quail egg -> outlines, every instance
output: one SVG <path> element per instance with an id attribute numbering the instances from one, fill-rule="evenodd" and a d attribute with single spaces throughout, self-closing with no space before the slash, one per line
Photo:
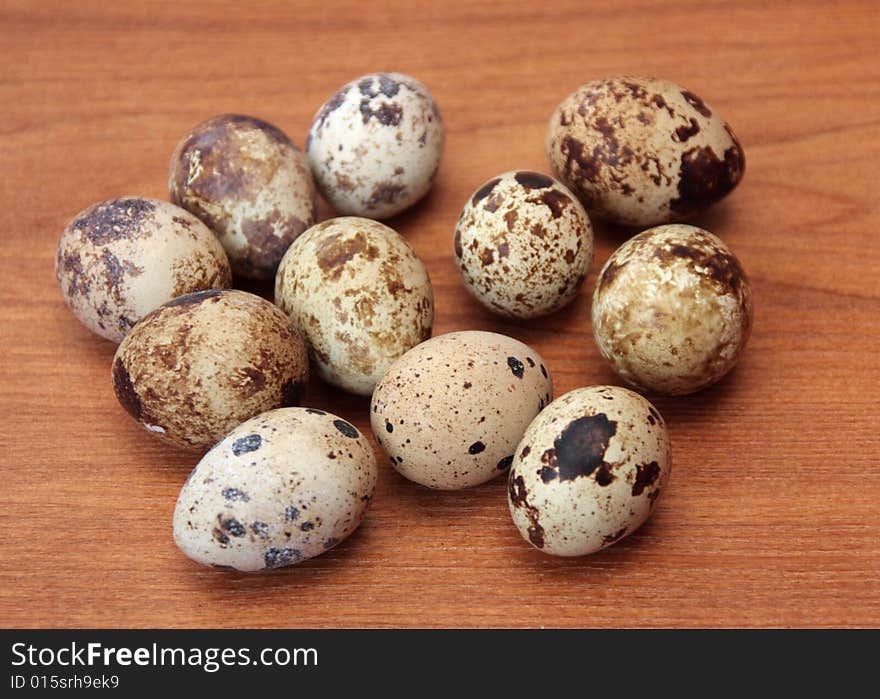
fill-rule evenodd
<path id="1" fill-rule="evenodd" d="M 143 316 L 174 297 L 198 290 L 229 287 L 232 282 L 230 266 L 222 247 L 208 228 L 190 213 L 164 201 L 139 197 L 121 197 L 93 205 L 74 217 L 63 231 L 56 253 L 55 269 L 62 295 L 74 314 L 88 329 L 109 340 L 119 342 Z"/>
<path id="2" fill-rule="evenodd" d="M 467 202 L 456 225 L 454 237 L 454 252 L 461 276 L 470 293 L 487 308 L 503 316 L 526 319 L 545 315 L 563 307 L 574 299 L 585 277 L 592 258 L 593 236 L 590 221 L 580 202 L 562 184 L 543 174 L 526 171 L 511 171 L 498 176 L 483 184 Z"/>
<path id="3" fill-rule="evenodd" d="M 426 87 L 414 78 L 398 73 L 373 73 L 354 80 L 344 86 L 325 102 L 314 118 L 307 140 L 306 152 L 320 190 L 339 214 L 382 219 L 390 217 L 413 205 L 428 192 L 436 176 L 444 143 L 444 126 L 437 103 Z"/>
<path id="4" fill-rule="evenodd" d="M 226 113 L 196 125 L 177 146 L 171 159 L 168 186 L 171 199 L 200 218 L 216 233 L 226 250 L 235 274 L 252 279 L 272 279 L 283 254 L 294 239 L 316 221 L 317 194 L 306 157 L 280 129 L 257 118 Z"/>
<path id="5" fill-rule="evenodd" d="M 554 172 L 579 197 L 590 213 L 619 224 L 644 227 L 685 219 L 718 201 L 735 188 L 743 176 L 745 162 L 743 150 L 730 128 L 714 109 L 693 93 L 669 81 L 652 78 L 623 76 L 588 82 L 562 101 L 551 118 L 546 141 L 548 156 Z"/>
<path id="6" fill-rule="evenodd" d="M 112 366 L 113 387 L 120 403 L 130 415 L 148 430 L 178 446 L 205 451 L 238 423 L 272 408 L 296 405 L 308 378 L 307 349 L 289 319 L 274 305 L 252 294 L 235 290 L 199 291 L 179 297 L 163 305 L 144 318 L 119 345 Z"/>
<path id="7" fill-rule="evenodd" d="M 406 241 L 391 228 L 373 220 L 355 217 L 343 217 L 326 221 L 309 229 L 289 249 L 278 270 L 275 289 L 276 302 L 291 318 L 307 342 L 314 366 L 324 381 L 354 393 L 370 395 L 376 383 L 391 363 L 408 350 L 430 336 L 433 319 L 433 294 L 430 281 L 422 262 Z"/>
<path id="8" fill-rule="evenodd" d="M 529 426 L 517 448 L 509 476 L 509 506 L 514 523 L 524 539 L 545 553 L 560 556 L 577 556 L 590 554 L 611 545 L 636 530 L 651 514 L 670 474 L 671 452 L 665 423 L 655 408 L 643 397 L 627 389 L 614 386 L 595 386 L 574 390 L 562 396 L 545 408 Z"/>
<path id="9" fill-rule="evenodd" d="M 184 554 L 200 563 L 222 569 L 257 571 L 295 564 L 319 555 L 340 543 L 358 527 L 372 498 L 377 476 L 375 456 L 367 439 L 351 423 L 321 410 L 306 408 L 280 408 L 253 417 L 229 432 L 196 466 L 179 495 L 173 521 L 174 541 Z"/>
<path id="10" fill-rule="evenodd" d="M 621 377 L 639 390 L 672 395 L 691 393 L 718 381 L 736 364 L 748 340 L 752 326 L 753 310 L 750 287 L 740 262 L 721 240 L 707 231 L 684 224 L 670 224 L 645 231 L 626 242 L 611 256 L 599 274 L 593 299 L 592 318 L 594 333 L 601 353 Z"/>
<path id="11" fill-rule="evenodd" d="M 436 489 L 460 489 L 481 484 L 505 472 L 511 463 L 516 445 L 529 423 L 552 398 L 552 381 L 543 359 L 532 348 L 510 337 L 484 331 L 462 331 L 435 337 L 413 348 L 392 365 L 378 383 L 372 397 L 370 416 L 373 432 L 397 471 L 414 482 Z"/>

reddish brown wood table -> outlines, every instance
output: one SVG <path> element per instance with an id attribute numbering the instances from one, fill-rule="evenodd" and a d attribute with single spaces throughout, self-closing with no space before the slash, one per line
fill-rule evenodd
<path id="1" fill-rule="evenodd" d="M 363 2 L 127 4 L 3 1 L 0 5 L 0 105 L 0 198 L 0 401 L 0 528 L 4 538 L 0 588 L 0 625 L 15 627 L 437 626 L 880 625 L 880 439 L 878 435 L 880 252 L 877 164 L 880 160 L 880 69 L 876 39 L 880 16 L 877 3 L 643 2 L 625 3 Z M 542 145 L 548 117 L 562 97 L 588 79 L 621 72 L 657 75 L 684 84 L 715 106 L 735 129 L 747 153 L 746 179 L 728 200 L 696 221 L 726 239 L 751 275 L 756 305 L 755 330 L 742 362 L 724 382 L 693 397 L 656 401 L 670 424 L 674 453 L 673 477 L 653 519 L 634 535 L 600 555 L 574 560 L 548 558 L 525 544 L 509 521 L 503 479 L 466 492 L 434 493 L 403 480 L 383 458 L 375 503 L 361 529 L 338 549 L 299 566 L 252 577 L 198 568 L 175 549 L 170 520 L 178 490 L 197 458 L 161 444 L 137 426 L 117 404 L 108 377 L 114 346 L 89 334 L 64 307 L 53 276 L 53 250 L 66 220 L 89 203 L 126 193 L 163 197 L 170 151 L 191 125 L 216 113 L 243 112 L 275 122 L 302 146 L 314 111 L 341 83 L 372 70 L 397 70 L 418 76 L 439 98 L 447 126 L 447 147 L 436 186 L 423 204 L 391 221 L 426 261 L 437 295 L 436 333 L 469 328 L 497 330 L 534 344 L 554 371 L 557 395 L 582 385 L 617 381 L 598 355 L 588 317 L 596 271 L 625 235 L 600 224 L 592 273 L 573 306 L 541 321 L 509 324 L 489 316 L 465 293 L 453 261 L 452 230 L 461 206 L 477 184 L 513 167 L 548 171 Z M 314 383 L 308 400 L 368 429 L 367 403 Z"/>

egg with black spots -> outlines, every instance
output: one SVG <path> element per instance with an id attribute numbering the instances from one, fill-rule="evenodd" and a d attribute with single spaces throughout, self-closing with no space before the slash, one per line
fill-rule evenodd
<path id="1" fill-rule="evenodd" d="M 739 184 L 745 169 L 744 151 L 732 130 L 713 108 L 692 92 L 667 80 L 630 76 L 594 80 L 577 89 L 560 104 L 550 119 L 546 140 L 547 153 L 553 171 L 580 199 L 590 214 L 621 225 L 645 227 L 675 221 L 682 221 L 721 200 Z"/>
<path id="2" fill-rule="evenodd" d="M 184 295 L 160 307 L 147 316 L 130 332 L 117 349 L 112 368 L 113 388 L 120 403 L 130 415 L 152 433 L 178 446 L 205 451 L 231 429 L 248 418 L 274 408 L 297 405 L 308 378 L 308 359 L 306 347 L 293 325 L 280 309 L 258 296 L 238 290 L 216 290 Z"/>
<path id="3" fill-rule="evenodd" d="M 416 346 L 391 365 L 374 389 L 370 411 L 372 428 L 377 440 L 398 472 L 412 481 L 431 488 L 451 490 L 475 486 L 503 474 L 510 465 L 516 445 L 529 423 L 552 398 L 552 381 L 543 358 L 530 347 L 512 337 L 484 331 L 463 331 L 438 336 Z"/>
<path id="4" fill-rule="evenodd" d="M 253 417 L 232 430 L 203 457 L 180 492 L 173 518 L 174 541 L 185 555 L 203 565 L 246 572 L 266 570 L 296 564 L 319 555 L 341 543 L 359 526 L 373 497 L 377 476 L 376 458 L 368 441 L 350 422 L 321 410 L 310 408 L 280 408 Z"/>
<path id="5" fill-rule="evenodd" d="M 592 307 L 592 319 L 595 338 L 602 355 L 623 379 L 641 391 L 670 395 L 693 393 L 717 382 L 736 365 L 750 336 L 753 318 L 752 296 L 748 280 L 738 259 L 718 237 L 705 230 L 685 224 L 669 224 L 648 230 L 630 239 L 613 253 L 598 276 Z"/>
<path id="6" fill-rule="evenodd" d="M 463 282 L 472 295 L 489 310 L 503 316 L 526 319 L 542 316 L 564 307 L 575 298 L 589 268 L 593 250 L 593 234 L 589 217 L 576 197 L 561 183 L 543 174 L 529 171 L 510 171 L 485 182 L 469 199 L 462 211 L 454 230 L 454 253 Z"/>
<path id="7" fill-rule="evenodd" d="M 306 152 L 318 186 L 337 213 L 378 219 L 389 218 L 412 206 L 428 192 L 436 177 L 444 144 L 444 125 L 437 102 L 427 88 L 415 78 L 398 73 L 373 73 L 356 79 L 343 86 L 323 104 L 315 116 L 308 135 Z"/>
<path id="8" fill-rule="evenodd" d="M 323 222 L 311 228 L 292 245 L 283 259 L 276 276 L 275 301 L 290 317 L 305 339 L 315 368 L 322 379 L 335 386 L 359 395 L 370 395 L 376 383 L 392 362 L 414 346 L 430 337 L 434 314 L 434 299 L 431 283 L 422 261 L 402 236 L 384 224 L 361 217 L 340 217 Z"/>
<path id="9" fill-rule="evenodd" d="M 253 117 L 235 114 L 223 114 L 196 125 L 178 144 L 171 159 L 168 181 L 169 195 L 173 202 L 187 209 L 204 221 L 216 234 L 226 250 L 235 274 L 248 278 L 263 280 L 272 279 L 279 263 L 289 245 L 317 219 L 317 192 L 306 157 L 288 137 L 274 125 Z"/>
<path id="10" fill-rule="evenodd" d="M 168 202 L 142 197 L 125 196 L 101 202 L 87 208 L 72 219 L 62 232 L 55 258 L 55 272 L 64 299 L 77 318 L 88 329 L 109 340 L 119 343 L 139 320 L 160 305 L 180 295 L 201 290 L 231 287 L 232 273 L 224 250 L 212 232 L 192 214 Z"/>
<path id="11" fill-rule="evenodd" d="M 654 406 L 637 393 L 617 386 L 595 386 L 573 390 L 560 397 L 543 410 L 529 426 L 517 448 L 509 474 L 509 509 L 515 525 L 524 539 L 545 553 L 560 556 L 580 556 L 594 553 L 633 533 L 650 516 L 667 484 L 671 469 L 671 450 L 665 422 Z"/>

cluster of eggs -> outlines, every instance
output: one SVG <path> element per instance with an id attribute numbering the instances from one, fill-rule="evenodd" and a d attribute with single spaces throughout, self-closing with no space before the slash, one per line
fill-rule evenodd
<path id="1" fill-rule="evenodd" d="M 378 443 L 400 475 L 429 488 L 461 490 L 507 474 L 510 515 L 526 541 L 547 553 L 565 556 L 591 554 L 632 533 L 650 514 L 670 475 L 671 457 L 666 422 L 640 393 L 617 386 L 586 386 L 554 399 L 551 372 L 539 352 L 511 337 L 472 329 L 431 337 L 435 298 L 424 264 L 402 235 L 380 222 L 415 204 L 431 188 L 445 141 L 438 104 L 424 85 L 403 74 L 377 72 L 344 85 L 317 111 L 303 152 L 277 127 L 249 116 L 221 115 L 195 126 L 173 152 L 167 184 L 172 203 L 130 195 L 91 206 L 67 224 L 57 249 L 56 272 L 64 299 L 85 327 L 118 344 L 111 379 L 119 402 L 145 429 L 177 446 L 204 453 L 180 492 L 173 523 L 174 542 L 193 560 L 220 568 L 253 571 L 299 563 L 337 545 L 358 526 L 373 496 L 378 468 L 370 443 L 349 421 L 301 403 L 310 369 L 339 389 L 371 397 L 369 420 Z M 531 171 L 508 171 L 482 184 L 466 202 L 454 229 L 452 251 L 466 289 L 488 310 L 508 318 L 529 319 L 552 313 L 576 298 L 593 258 L 592 215 L 627 226 L 649 227 L 614 252 L 599 274 L 592 303 L 593 330 L 600 352 L 623 379 L 639 392 L 672 395 L 694 392 L 718 380 L 734 366 L 749 336 L 752 314 L 750 289 L 738 260 L 718 237 L 680 221 L 727 195 L 743 175 L 744 153 L 729 127 L 697 96 L 664 80 L 624 77 L 589 82 L 564 100 L 550 119 L 546 147 L 554 177 Z M 275 303 L 232 287 L 233 276 L 275 281 Z M 318 191 L 341 216 L 317 223 Z"/>

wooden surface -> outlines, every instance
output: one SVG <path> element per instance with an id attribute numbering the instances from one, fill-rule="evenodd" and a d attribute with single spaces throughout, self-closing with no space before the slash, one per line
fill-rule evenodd
<path id="1" fill-rule="evenodd" d="M 556 0 L 551 3 L 256 3 L 157 6 L 132 3 L 0 2 L 0 105 L 0 265 L 0 438 L 1 624 L 14 627 L 437 626 L 880 625 L 880 448 L 878 440 L 880 241 L 877 231 L 880 148 L 880 62 L 877 57 L 878 4 L 869 2 L 683 2 L 587 3 Z M 244 112 L 275 122 L 302 146 L 313 112 L 341 83 L 372 70 L 399 70 L 419 77 L 439 99 L 449 132 L 437 185 L 423 204 L 392 221 L 426 261 L 437 296 L 436 334 L 469 327 L 502 331 L 534 345 L 550 363 L 559 395 L 578 386 L 617 381 L 599 358 L 588 319 L 595 272 L 627 234 L 599 224 L 593 272 L 573 306 L 541 321 L 518 324 L 496 321 L 468 298 L 453 263 L 451 231 L 463 202 L 480 182 L 512 167 L 548 171 L 542 146 L 548 117 L 562 97 L 588 79 L 620 72 L 657 75 L 682 83 L 711 103 L 732 124 L 747 153 L 746 179 L 730 199 L 696 221 L 725 238 L 750 274 L 757 306 L 754 333 L 741 364 L 723 383 L 696 396 L 655 401 L 670 424 L 674 453 L 673 477 L 653 519 L 634 535 L 599 555 L 577 560 L 552 559 L 526 546 L 509 520 L 503 478 L 468 492 L 434 493 L 405 481 L 383 459 L 375 503 L 359 532 L 329 554 L 300 566 L 254 577 L 199 569 L 174 548 L 170 527 L 177 492 L 197 459 L 153 440 L 119 408 L 108 378 L 114 346 L 88 333 L 64 306 L 53 277 L 53 251 L 65 220 L 94 201 L 126 193 L 165 197 L 166 168 L 174 145 L 192 124 L 219 112 Z M 367 403 L 314 384 L 307 400 L 368 429 Z"/>

